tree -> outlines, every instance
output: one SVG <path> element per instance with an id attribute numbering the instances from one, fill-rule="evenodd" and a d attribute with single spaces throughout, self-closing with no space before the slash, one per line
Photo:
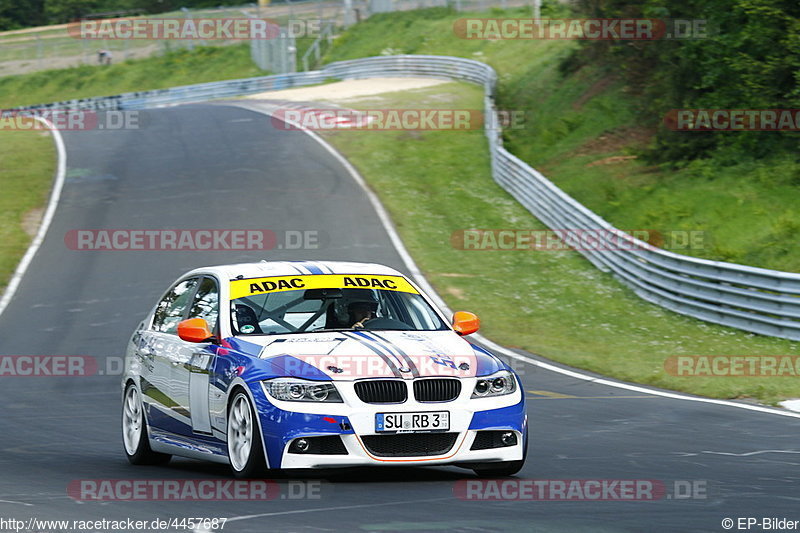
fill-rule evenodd
<path id="1" fill-rule="evenodd" d="M 40 25 L 44 23 L 44 0 L 29 0 L 21 2 L 17 0 L 0 0 L 0 30 L 16 29 L 31 26 Z"/>
<path id="2" fill-rule="evenodd" d="M 584 15 L 603 18 L 702 19 L 707 21 L 708 35 L 690 39 L 673 39 L 620 43 L 604 41 L 585 42 L 581 60 L 571 58 L 571 64 L 602 63 L 624 74 L 627 86 L 644 99 L 644 117 L 662 117 L 671 109 L 800 109 L 800 4 L 793 0 L 584 0 L 580 4 Z M 759 158 L 780 151 L 797 150 L 797 134 L 768 132 L 725 135 L 693 133 L 690 137 L 661 128 L 657 134 L 655 149 L 648 153 L 652 161 L 677 161 L 698 158 L 722 147 L 733 147 L 737 153 Z"/>
<path id="3" fill-rule="evenodd" d="M 48 23 L 55 24 L 73 21 L 81 18 L 93 12 L 98 11 L 102 3 L 101 0 L 45 0 L 45 7 L 44 12 Z"/>

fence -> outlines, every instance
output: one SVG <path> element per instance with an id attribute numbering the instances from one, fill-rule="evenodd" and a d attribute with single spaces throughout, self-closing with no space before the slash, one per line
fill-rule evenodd
<path id="1" fill-rule="evenodd" d="M 103 49 L 112 52 L 114 62 L 147 57 L 197 45 L 224 46 L 243 43 L 239 40 L 157 40 L 147 39 L 91 40 L 70 37 L 67 24 L 26 30 L 0 33 L 0 76 L 99 63 L 98 50 Z M 196 10 L 185 9 L 175 12 L 147 16 L 147 18 L 238 18 L 247 17 L 268 18 L 283 26 L 292 21 L 312 19 L 331 22 L 337 27 L 346 27 L 375 13 L 448 6 L 458 10 L 482 11 L 491 7 L 508 7 L 526 5 L 530 0 L 288 0 L 284 2 L 275 2 L 265 7 L 257 7 L 252 3 L 236 7 Z M 252 41 L 252 59 L 264 70 L 282 73 L 295 71 L 294 54 L 298 48 L 295 43 L 266 44 Z M 312 42 L 312 37 L 299 49 Z"/>
<path id="2" fill-rule="evenodd" d="M 322 27 L 320 34 L 304 54 L 301 59 L 302 71 L 309 71 L 310 63 L 315 68 L 319 66 L 323 52 L 323 48 L 330 47 L 333 40 L 335 28 L 333 22 L 327 22 Z"/>
<path id="3" fill-rule="evenodd" d="M 420 76 L 472 82 L 484 86 L 486 120 L 491 156 L 493 178 L 539 219 L 552 229 L 599 230 L 597 234 L 624 238 L 630 246 L 610 246 L 579 250 L 598 268 L 612 274 L 646 300 L 682 314 L 752 332 L 800 341 L 800 274 L 775 271 L 684 256 L 660 249 L 626 235 L 562 191 L 537 171 L 503 148 L 493 99 L 496 80 L 495 71 L 487 65 L 473 60 L 439 56 L 384 56 L 333 63 L 314 71 L 197 85 L 99 98 L 61 102 L 39 107 L 105 109 L 141 109 L 162 104 L 198 101 L 235 96 L 322 82 L 327 79 L 346 79 L 391 76 Z"/>
<path id="4" fill-rule="evenodd" d="M 297 63 L 296 56 L 297 50 L 295 37 L 288 31 L 281 27 L 279 35 L 272 39 L 258 40 L 250 40 L 251 58 L 261 70 L 270 71 L 280 73 L 290 73 L 295 72 Z"/>

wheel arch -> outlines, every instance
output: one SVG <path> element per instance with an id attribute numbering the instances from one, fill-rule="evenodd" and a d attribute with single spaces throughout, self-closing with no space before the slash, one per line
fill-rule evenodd
<path id="1" fill-rule="evenodd" d="M 269 456 L 267 452 L 267 446 L 265 436 L 262 427 L 262 423 L 255 399 L 253 395 L 250 386 L 240 377 L 238 377 L 231 382 L 228 388 L 225 403 L 226 407 L 225 420 L 225 429 L 224 433 L 226 437 L 225 445 L 227 446 L 228 419 L 231 402 L 235 397 L 237 391 L 242 390 L 246 395 L 254 412 L 254 417 L 256 420 L 261 442 L 261 451 L 263 455 L 265 463 L 268 469 L 272 468 L 269 461 Z"/>

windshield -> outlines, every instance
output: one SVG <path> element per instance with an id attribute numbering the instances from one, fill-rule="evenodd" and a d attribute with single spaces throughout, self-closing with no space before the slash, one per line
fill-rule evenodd
<path id="1" fill-rule="evenodd" d="M 364 329 L 369 330 L 394 330 L 417 331 L 444 330 L 449 328 L 409 282 L 400 276 L 344 275 L 316 275 L 312 276 L 276 277 L 231 281 L 231 316 L 233 332 L 242 335 L 264 335 Z"/>

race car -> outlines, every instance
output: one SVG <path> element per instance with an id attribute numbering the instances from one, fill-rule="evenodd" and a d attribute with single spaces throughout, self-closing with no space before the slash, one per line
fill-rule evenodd
<path id="1" fill-rule="evenodd" d="M 394 465 L 453 465 L 471 469 L 480 476 L 511 476 L 523 467 L 527 444 L 527 420 L 522 382 L 512 369 L 492 353 L 465 340 L 480 327 L 477 315 L 457 311 L 449 321 L 412 280 L 383 265 L 346 262 L 283 261 L 196 268 L 175 281 L 136 329 L 127 347 L 123 381 L 122 433 L 125 453 L 132 464 L 164 464 L 174 455 L 229 464 L 235 478 L 260 478 L 272 470 Z"/>

